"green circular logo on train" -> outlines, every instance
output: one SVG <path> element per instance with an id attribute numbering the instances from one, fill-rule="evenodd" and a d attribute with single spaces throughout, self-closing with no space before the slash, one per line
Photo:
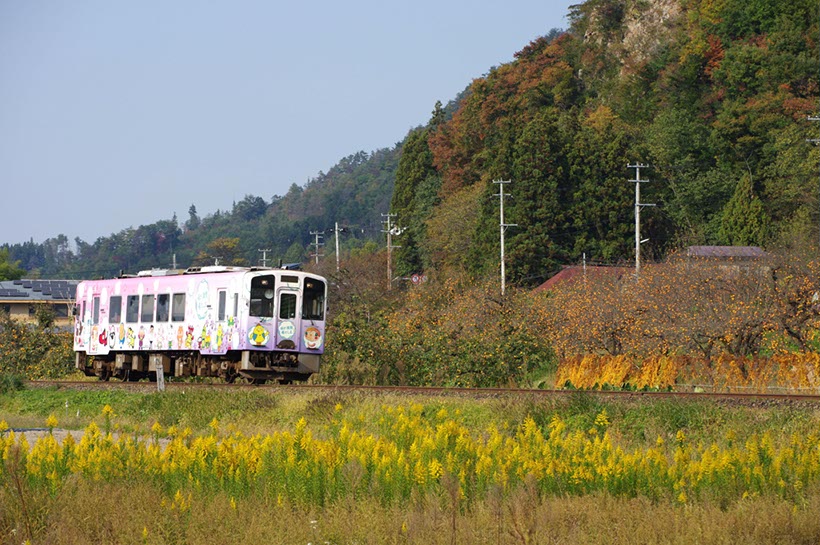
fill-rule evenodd
<path id="1" fill-rule="evenodd" d="M 264 327 L 258 324 L 249 332 L 248 337 L 249 341 L 252 345 L 259 346 L 263 346 L 267 344 L 269 340 L 269 333 Z"/>
<path id="2" fill-rule="evenodd" d="M 295 334 L 295 327 L 293 323 L 288 321 L 284 321 L 279 324 L 278 328 L 279 336 L 284 339 L 291 339 Z"/>

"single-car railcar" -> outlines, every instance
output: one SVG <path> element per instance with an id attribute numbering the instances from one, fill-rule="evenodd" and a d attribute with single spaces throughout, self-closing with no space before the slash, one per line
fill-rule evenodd
<path id="1" fill-rule="evenodd" d="M 230 383 L 239 376 L 255 382 L 305 380 L 318 371 L 324 348 L 327 282 L 321 276 L 297 270 L 215 266 L 176 270 L 154 270 L 112 279 L 83 281 L 77 287 L 74 334 L 77 369 L 105 380 L 115 376 L 127 381 L 155 377 L 160 368 L 165 376 L 221 377 Z"/>

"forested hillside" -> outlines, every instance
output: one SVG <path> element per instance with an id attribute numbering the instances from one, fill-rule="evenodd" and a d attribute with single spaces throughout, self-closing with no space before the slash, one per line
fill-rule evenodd
<path id="1" fill-rule="evenodd" d="M 525 284 L 540 281 L 560 264 L 587 258 L 610 263 L 634 259 L 634 171 L 626 164 L 641 163 L 651 166 L 642 170 L 642 202 L 658 204 L 642 214 L 642 235 L 650 239 L 643 251 L 656 259 L 685 244 L 706 244 L 781 246 L 816 236 L 818 220 L 818 153 L 806 140 L 817 136 L 818 127 L 806 119 L 818 111 L 818 22 L 815 2 L 782 0 L 590 0 L 572 9 L 570 31 L 538 38 L 518 52 L 515 61 L 492 70 L 487 76 L 473 82 L 460 109 L 448 123 L 436 119 L 406 142 L 393 199 L 394 213 L 418 220 L 426 216 L 425 233 L 411 233 L 401 254 L 403 271 L 424 267 L 465 269 L 476 274 L 498 267 L 498 187 L 492 180 L 509 180 L 505 222 L 519 225 L 507 232 L 511 278 Z M 430 208 L 433 194 L 441 203 Z"/>
<path id="2" fill-rule="evenodd" d="M 406 229 L 398 240 L 396 275 L 422 271 L 489 273 L 498 268 L 498 186 L 493 180 L 508 180 L 505 222 L 518 224 L 507 231 L 508 276 L 512 282 L 530 286 L 547 278 L 559 265 L 586 259 L 609 263 L 629 261 L 634 258 L 634 172 L 626 164 L 643 163 L 642 202 L 658 204 L 642 214 L 642 235 L 649 239 L 642 251 L 647 258 L 662 258 L 671 250 L 690 244 L 727 244 L 778 247 L 816 238 L 820 216 L 818 197 L 818 151 L 806 140 L 819 136 L 820 126 L 806 118 L 818 114 L 818 25 L 816 4 L 805 0 L 590 0 L 572 7 L 567 31 L 549 31 L 522 48 L 511 63 L 492 68 L 446 108 L 436 105 L 430 121 L 393 148 L 351 155 L 303 187 L 293 185 L 287 194 L 269 199 L 250 195 L 225 210 L 200 218 L 192 204 L 187 218 L 171 218 L 102 237 L 91 243 L 59 235 L 42 243 L 6 245 L 11 259 L 31 273 L 45 276 L 86 277 L 170 265 L 174 253 L 179 266 L 212 263 L 257 263 L 263 247 L 271 260 L 305 261 L 312 250 L 310 231 L 330 229 L 335 223 L 354 228 L 343 236 L 344 248 L 362 247 L 368 239 L 383 245 L 380 217 L 389 210 Z"/>

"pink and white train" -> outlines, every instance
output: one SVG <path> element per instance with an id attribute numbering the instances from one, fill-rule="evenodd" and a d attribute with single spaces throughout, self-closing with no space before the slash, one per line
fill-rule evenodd
<path id="1" fill-rule="evenodd" d="M 113 279 L 84 281 L 77 285 L 74 339 L 77 369 L 105 380 L 113 376 L 125 380 L 152 379 L 161 367 L 164 376 L 197 376 L 220 377 L 229 382 L 241 376 L 253 382 L 305 380 L 318 371 L 324 349 L 327 282 L 320 276 L 300 271 L 283 269 L 213 266 L 180 270 L 154 270 Z"/>

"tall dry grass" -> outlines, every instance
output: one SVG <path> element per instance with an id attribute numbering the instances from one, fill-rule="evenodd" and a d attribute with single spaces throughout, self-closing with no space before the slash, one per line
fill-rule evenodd
<path id="1" fill-rule="evenodd" d="M 30 542 L 60 545 L 115 544 L 171 544 L 206 545 L 235 543 L 318 544 L 493 544 L 610 544 L 752 544 L 771 543 L 788 544 L 817 543 L 820 538 L 820 493 L 814 491 L 800 507 L 770 497 L 746 500 L 724 509 L 708 503 L 682 507 L 663 502 L 656 504 L 644 498 L 627 499 L 601 495 L 539 499 L 533 489 L 523 488 L 508 498 L 491 497 L 468 510 L 454 509 L 450 497 L 425 495 L 406 507 L 385 507 L 374 501 L 345 499 L 320 509 L 299 507 L 292 504 L 256 498 L 237 500 L 221 494 L 208 498 L 184 497 L 168 502 L 160 489 L 147 483 L 99 483 L 76 478 L 55 497 L 42 499 L 38 533 Z M 24 530 L 9 521 L 7 515 L 14 510 L 7 490 L 0 494 L 1 544 L 16 545 L 25 542 Z"/>

